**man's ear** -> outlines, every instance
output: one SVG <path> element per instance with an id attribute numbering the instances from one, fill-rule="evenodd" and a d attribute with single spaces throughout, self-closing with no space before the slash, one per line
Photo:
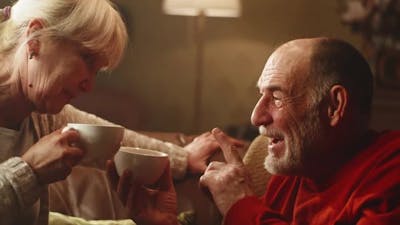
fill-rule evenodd
<path id="1" fill-rule="evenodd" d="M 332 86 L 329 93 L 328 110 L 328 116 L 329 122 L 331 127 L 337 126 L 344 116 L 348 102 L 348 92 L 346 88 L 341 85 L 335 85 L 333 86 Z"/>
<path id="2" fill-rule="evenodd" d="M 29 57 L 36 56 L 39 54 L 40 46 L 40 42 L 38 38 L 39 37 L 31 37 L 33 33 L 34 33 L 39 30 L 44 28 L 44 24 L 42 20 L 38 19 L 34 19 L 30 21 L 27 27 L 26 36 L 27 38 L 31 38 L 30 39 L 27 43 L 28 47 L 27 49 Z"/>

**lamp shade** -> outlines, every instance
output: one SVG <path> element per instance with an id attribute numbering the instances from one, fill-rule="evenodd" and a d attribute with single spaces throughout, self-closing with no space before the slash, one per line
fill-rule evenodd
<path id="1" fill-rule="evenodd" d="M 163 11 L 167 14 L 174 15 L 193 16 L 197 16 L 203 13 L 205 16 L 214 17 L 239 17 L 241 12 L 240 0 L 163 0 Z"/>

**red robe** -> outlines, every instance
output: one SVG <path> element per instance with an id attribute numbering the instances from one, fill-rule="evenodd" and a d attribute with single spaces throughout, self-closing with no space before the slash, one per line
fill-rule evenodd
<path id="1" fill-rule="evenodd" d="M 290 176 L 272 176 L 267 186 L 266 193 L 261 199 L 256 197 L 247 197 L 240 200 L 231 207 L 225 218 L 225 225 L 267 224 L 272 225 L 278 224 L 282 225 L 286 224 L 297 225 L 400 225 L 400 131 L 392 131 L 380 135 L 365 149 L 348 162 L 332 179 L 332 185 L 322 190 L 317 188 L 311 180 L 306 178 Z"/>

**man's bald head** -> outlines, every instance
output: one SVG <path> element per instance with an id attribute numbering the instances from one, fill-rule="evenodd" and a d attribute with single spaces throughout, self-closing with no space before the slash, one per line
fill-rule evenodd
<path id="1" fill-rule="evenodd" d="M 361 112 L 368 115 L 370 114 L 373 91 L 373 75 L 368 63 L 362 55 L 352 46 L 346 42 L 335 38 L 317 37 L 319 38 L 299 39 L 290 41 L 280 46 L 270 57 L 273 62 L 275 55 L 287 55 L 290 54 L 295 57 L 289 57 L 288 63 L 292 63 L 294 60 L 299 62 L 301 61 L 307 64 L 309 68 L 309 77 L 304 85 L 311 85 L 315 93 L 314 97 L 314 101 L 320 101 L 328 92 L 331 86 L 335 84 L 340 84 L 347 88 L 356 104 L 358 104 Z M 286 52 L 284 54 L 279 53 Z"/>

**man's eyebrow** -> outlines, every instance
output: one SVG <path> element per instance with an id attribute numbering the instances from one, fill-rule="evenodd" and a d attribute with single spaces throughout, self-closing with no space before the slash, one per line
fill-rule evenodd
<path id="1" fill-rule="evenodd" d="M 273 85 L 266 87 L 268 90 L 273 91 L 284 91 L 284 89 L 280 86 L 274 85 Z"/>
<path id="2" fill-rule="evenodd" d="M 256 87 L 257 85 L 257 89 L 258 87 L 261 91 L 262 89 L 267 90 L 272 92 L 273 91 L 284 91 L 284 90 L 281 86 L 275 85 L 273 85 L 263 86 L 258 83 L 257 83 Z"/>

